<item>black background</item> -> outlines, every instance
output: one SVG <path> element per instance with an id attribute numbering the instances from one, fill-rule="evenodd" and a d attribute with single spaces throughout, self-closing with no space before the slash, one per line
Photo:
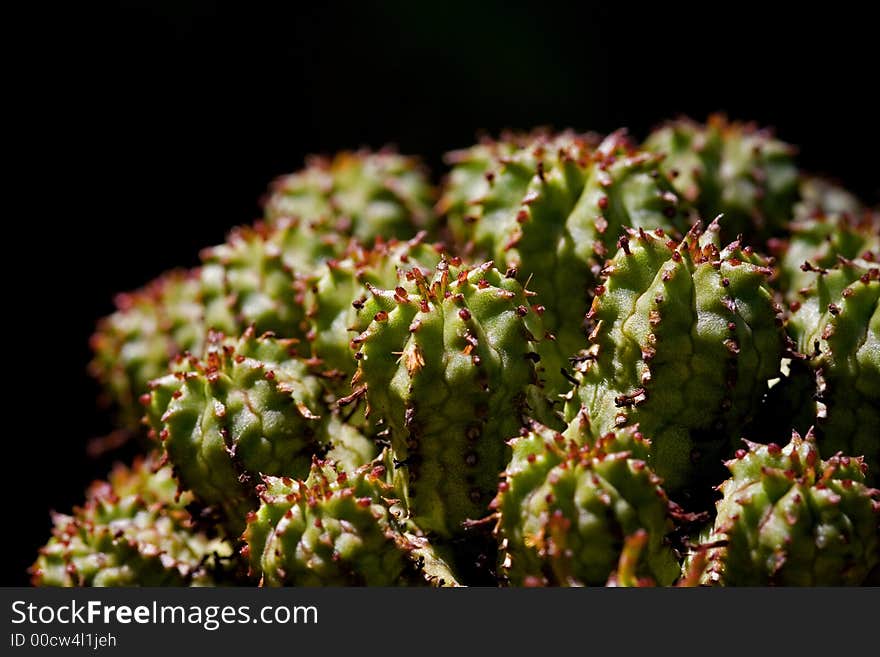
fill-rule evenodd
<path id="1" fill-rule="evenodd" d="M 271 177 L 299 168 L 306 153 L 396 143 L 402 151 L 422 154 L 437 172 L 444 150 L 467 145 L 478 131 L 548 125 L 607 131 L 626 125 L 639 137 L 661 119 L 685 113 L 701 119 L 714 110 L 777 127 L 779 136 L 800 146 L 803 166 L 834 175 L 874 204 L 879 197 L 877 111 L 878 44 L 874 20 L 835 2 L 833 11 L 723 3 L 680 4 L 582 3 L 477 1 L 279 4 L 159 0 L 152 2 L 33 4 L 29 16 L 4 23 L 17 43 L 6 63 L 14 89 L 6 103 L 21 116 L 6 128 L 26 146 L 15 164 L 21 175 L 12 193 L 24 203 L 6 222 L 7 282 L 7 384 L 3 468 L 7 522 L 1 584 L 25 583 L 25 570 L 49 531 L 49 509 L 67 510 L 81 499 L 83 487 L 110 464 L 86 457 L 85 442 L 112 429 L 110 418 L 96 408 L 97 389 L 84 372 L 94 320 L 112 309 L 112 293 L 135 287 L 170 266 L 196 264 L 198 248 L 221 241 L 228 228 L 258 216 L 257 201 Z"/>

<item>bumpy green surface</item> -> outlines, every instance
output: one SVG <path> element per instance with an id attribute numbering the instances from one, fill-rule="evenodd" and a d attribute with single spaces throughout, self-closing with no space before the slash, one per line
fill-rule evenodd
<path id="1" fill-rule="evenodd" d="M 846 454 L 864 456 L 869 468 L 869 481 L 880 484 L 880 267 L 877 263 L 860 260 L 842 262 L 834 269 L 807 272 L 814 280 L 798 294 L 798 304 L 793 307 L 787 327 L 816 379 L 815 398 L 808 400 L 815 419 L 817 436 L 822 455 L 827 458 L 840 451 Z"/>
<path id="2" fill-rule="evenodd" d="M 372 152 L 342 152 L 331 159 L 313 156 L 304 170 L 278 179 L 272 186 L 265 208 L 266 217 L 271 222 L 284 218 L 299 219 L 315 236 L 339 234 L 354 237 L 364 243 L 370 243 L 377 237 L 407 239 L 413 237 L 419 229 L 430 227 L 433 222 L 432 207 L 434 192 L 418 160 L 388 151 Z"/>
<path id="3" fill-rule="evenodd" d="M 113 437 L 156 438 L 163 466 L 139 464 L 90 489 L 85 506 L 54 517 L 53 535 L 32 568 L 36 585 L 205 584 L 348 585 L 472 584 L 641 586 L 678 584 L 868 584 L 880 581 L 878 526 L 880 466 L 880 215 L 836 183 L 796 170 L 793 148 L 754 126 L 712 117 L 704 124 L 682 119 L 661 125 L 639 149 L 622 130 L 608 136 L 546 131 L 505 135 L 447 155 L 450 166 L 440 198 L 416 158 L 365 150 L 309 160 L 304 170 L 278 179 L 267 193 L 262 220 L 233 230 L 223 244 L 202 250 L 199 267 L 165 274 L 138 291 L 118 296 L 116 312 L 98 323 L 90 367 L 123 426 Z M 736 452 L 714 527 L 710 510 L 727 459 L 742 443 L 793 429 L 810 438 Z M 245 539 L 240 559 L 226 536 Z M 742 246 L 740 234 L 775 261 Z M 704 231 L 694 222 L 722 215 Z"/>
<path id="4" fill-rule="evenodd" d="M 101 320 L 90 342 L 94 357 L 89 367 L 92 374 L 101 381 L 106 394 L 119 410 L 120 419 L 127 427 L 137 426 L 142 413 L 138 398 L 148 390 L 148 381 L 163 375 L 167 370 L 169 360 L 179 353 L 200 348 L 204 332 L 203 319 L 204 309 L 200 300 L 200 284 L 195 272 L 173 271 L 158 278 L 139 291 L 117 295 L 115 313 Z"/>
<path id="5" fill-rule="evenodd" d="M 351 472 L 375 459 L 379 454 L 379 445 L 373 438 L 363 432 L 360 428 L 345 420 L 340 414 L 321 410 L 327 413 L 326 418 L 322 418 L 319 440 L 326 459 L 335 463 L 337 467 L 346 472 Z"/>
<path id="6" fill-rule="evenodd" d="M 258 333 L 271 331 L 285 338 L 303 338 L 306 330 L 302 293 L 297 273 L 291 263 L 297 261 L 288 245 L 296 239 L 296 227 L 286 224 L 273 229 L 243 227 L 232 231 L 224 244 L 203 251 L 201 255 L 203 262 L 200 272 L 201 300 L 205 310 L 203 322 L 206 328 L 234 335 L 241 333 L 246 327 L 253 325 Z"/>
<path id="7" fill-rule="evenodd" d="M 544 195 L 556 196 L 558 205 L 554 231 L 557 235 L 563 230 L 566 217 L 576 202 L 584 183 L 587 158 L 595 145 L 591 136 L 567 132 L 556 135 L 538 132 L 534 134 L 507 134 L 500 141 L 485 140 L 472 148 L 448 153 L 446 160 L 454 166 L 447 179 L 438 208 L 444 213 L 453 236 L 462 244 L 484 255 L 492 257 L 514 239 L 519 211 L 528 209 L 529 202 L 535 202 L 541 190 L 541 175 L 547 184 L 548 175 L 553 183 Z M 525 223 L 525 215 L 519 220 Z"/>
<path id="8" fill-rule="evenodd" d="M 507 459 L 505 441 L 518 432 L 527 409 L 527 388 L 536 381 L 535 361 L 535 334 L 541 336 L 535 313 L 529 309 L 529 294 L 514 278 L 503 275 L 488 264 L 470 269 L 443 261 L 430 281 L 417 268 L 406 273 L 395 290 L 381 291 L 374 288 L 365 308 L 374 321 L 354 340 L 358 347 L 359 368 L 353 383 L 356 395 L 366 393 L 369 411 L 385 421 L 390 428 L 393 451 L 398 466 L 394 472 L 416 523 L 425 530 L 448 536 L 460 533 L 462 520 L 483 518 Z"/>
<path id="9" fill-rule="evenodd" d="M 73 515 L 54 514 L 52 536 L 31 569 L 35 586 L 179 586 L 216 584 L 217 557 L 230 557 L 232 549 L 229 544 L 196 531 L 184 505 L 191 499 L 187 496 L 177 497 L 177 485 L 168 466 L 155 470 L 151 461 L 137 461 L 132 469 L 116 467 L 108 482 L 97 482 L 88 490 L 85 506 L 74 509 Z"/>
<path id="10" fill-rule="evenodd" d="M 117 312 L 101 321 L 91 343 L 95 354 L 90 370 L 102 383 L 128 426 L 136 426 L 141 413 L 136 400 L 147 391 L 147 382 L 165 373 L 169 359 L 188 351 L 200 354 L 209 328 L 235 336 L 254 323 L 258 332 L 273 331 L 284 337 L 304 338 L 309 326 L 304 321 L 303 292 L 328 260 L 343 258 L 352 248 L 351 237 L 370 243 L 377 237 L 413 237 L 418 227 L 431 225 L 433 191 L 416 160 L 391 153 L 342 153 L 332 162 L 316 158 L 306 170 L 278 180 L 266 207 L 268 224 L 235 229 L 224 244 L 202 251 L 203 267 L 192 272 L 176 272 L 163 276 L 137 292 L 117 296 Z"/>
<path id="11" fill-rule="evenodd" d="M 876 261 L 880 259 L 880 212 L 867 212 L 861 213 L 817 214 L 801 217 L 789 224 L 788 229 L 790 234 L 787 240 L 778 242 L 774 250 L 779 258 L 779 278 L 778 285 L 789 302 L 794 302 L 796 306 L 800 301 L 800 290 L 811 287 L 815 279 L 812 269 L 828 269 L 836 267 L 842 259 L 869 258 Z"/>
<path id="12" fill-rule="evenodd" d="M 644 144 L 647 149 L 665 155 L 661 168 L 671 176 L 676 189 L 697 208 L 701 216 L 708 219 L 722 213 L 726 216 L 723 228 L 727 237 L 731 239 L 742 233 L 752 238 L 762 238 L 778 233 L 792 217 L 795 203 L 798 198 L 798 170 L 794 164 L 794 148 L 774 138 L 770 131 L 758 129 L 753 125 L 727 121 L 723 116 L 712 116 L 705 125 L 686 119 L 669 122 L 652 133 Z"/>
<path id="13" fill-rule="evenodd" d="M 322 421 L 319 415 L 322 390 L 319 379 L 309 374 L 306 363 L 291 353 L 291 341 L 265 336 L 258 338 L 250 328 L 238 341 L 227 341 L 219 334 L 212 334 L 204 359 L 186 358 L 174 373 L 153 381 L 147 411 L 149 420 L 184 487 L 192 491 L 202 503 L 216 508 L 230 531 L 241 531 L 246 513 L 256 506 L 255 488 L 261 474 L 305 477 L 313 456 L 320 448 Z"/>
<path id="14" fill-rule="evenodd" d="M 837 455 L 823 462 L 811 437 L 794 434 L 787 446 L 750 444 L 748 451 L 742 449 L 728 465 L 733 476 L 721 485 L 722 499 L 718 504 L 718 513 L 709 544 L 721 543 L 709 549 L 709 563 L 705 577 L 708 582 L 728 585 L 763 586 L 770 585 L 805 586 L 859 585 L 880 559 L 880 492 L 864 485 L 864 464 L 858 459 Z"/>
<path id="15" fill-rule="evenodd" d="M 363 306 L 369 294 L 369 287 L 392 288 L 397 285 L 399 271 L 419 267 L 427 277 L 439 263 L 442 246 L 425 243 L 425 234 L 421 233 L 407 242 L 381 241 L 368 249 L 355 244 L 349 250 L 344 259 L 328 261 L 319 271 L 319 275 L 309 289 L 306 301 L 310 326 L 308 336 L 313 354 L 322 361 L 322 368 L 335 373 L 348 384 L 357 367 L 351 340 L 366 328 L 372 318 L 363 312 Z"/>
<path id="16" fill-rule="evenodd" d="M 512 442 L 513 454 L 493 504 L 498 513 L 497 533 L 501 542 L 503 561 L 502 569 L 513 585 L 604 585 L 619 564 L 628 537 L 646 531 L 645 545 L 633 569 L 641 576 L 647 576 L 664 585 L 671 584 L 679 573 L 679 565 L 665 538 L 672 529 L 667 500 L 659 481 L 644 461 L 649 446 L 633 428 L 597 439 L 582 439 L 581 444 L 592 442 L 592 446 L 584 447 L 536 423 L 528 433 Z"/>
<path id="17" fill-rule="evenodd" d="M 453 167 L 440 204 L 452 232 L 467 249 L 493 259 L 500 270 L 515 268 L 530 284 L 543 308 L 545 328 L 555 335 L 555 341 L 545 341 L 540 350 L 545 359 L 548 392 L 559 393 L 569 386 L 558 370 L 584 344 L 583 317 L 589 301 L 589 291 L 608 252 L 613 249 L 624 227 L 662 228 L 672 232 L 686 225 L 672 186 L 658 171 L 659 157 L 635 150 L 620 132 L 607 137 L 596 149 L 590 136 L 563 133 L 556 135 L 514 135 L 497 142 L 485 142 L 470 149 L 449 154 Z"/>
<path id="18" fill-rule="evenodd" d="M 117 311 L 100 322 L 91 343 L 95 356 L 91 365 L 92 372 L 104 385 L 128 426 L 136 426 L 141 414 L 138 398 L 148 391 L 148 382 L 163 375 L 174 357 L 188 352 L 201 354 L 209 329 L 236 336 L 253 324 L 258 333 L 272 331 L 282 337 L 300 339 L 299 351 L 307 353 L 308 345 L 305 341 L 307 330 L 303 294 L 310 271 L 313 254 L 303 252 L 297 224 L 284 221 L 273 227 L 243 227 L 232 231 L 225 243 L 202 251 L 203 266 L 190 272 L 175 272 L 161 277 L 141 290 L 116 297 Z"/>
<path id="19" fill-rule="evenodd" d="M 606 275 L 587 317 L 592 325 L 589 348 L 583 352 L 576 367 L 579 385 L 569 396 L 567 418 L 584 411 L 600 434 L 635 423 L 652 442 L 651 464 L 672 492 L 692 488 L 714 475 L 714 468 L 755 410 L 766 383 L 778 371 L 782 339 L 775 306 L 766 282 L 770 272 L 754 254 L 734 243 L 720 250 L 713 241 L 717 238 L 717 225 L 701 236 L 697 226 L 679 243 L 642 231 L 631 231 L 605 269 Z"/>
<path id="20" fill-rule="evenodd" d="M 350 474 L 338 473 L 330 463 L 315 461 L 306 481 L 267 476 L 260 492 L 261 504 L 257 513 L 250 516 L 244 538 L 252 571 L 266 585 L 326 586 L 363 585 L 383 586 L 398 585 L 412 579 L 412 561 L 410 553 L 417 547 L 406 538 L 391 509 L 395 490 L 385 482 L 385 468 L 380 465 L 367 465 Z"/>

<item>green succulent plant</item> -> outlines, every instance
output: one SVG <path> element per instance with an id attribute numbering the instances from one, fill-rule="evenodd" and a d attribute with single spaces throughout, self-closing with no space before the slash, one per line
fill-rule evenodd
<path id="1" fill-rule="evenodd" d="M 377 237 L 409 239 L 422 229 L 431 227 L 434 222 L 432 209 L 434 191 L 418 159 L 386 150 L 374 152 L 367 151 L 343 152 L 332 158 L 311 157 L 304 170 L 277 179 L 271 188 L 265 207 L 266 218 L 271 222 L 284 218 L 299 219 L 320 238 L 339 234 L 353 237 L 367 245 Z"/>
<path id="2" fill-rule="evenodd" d="M 343 259 L 329 261 L 322 267 L 308 291 L 306 303 L 310 327 L 308 336 L 313 354 L 322 361 L 322 367 L 347 383 L 357 370 L 357 363 L 351 341 L 366 328 L 373 317 L 365 314 L 364 306 L 372 288 L 387 289 L 397 286 L 399 272 L 418 267 L 425 275 L 429 275 L 440 261 L 443 248 L 440 244 L 425 244 L 425 233 L 420 233 L 408 241 L 379 241 L 369 249 L 354 243 Z"/>
<path id="3" fill-rule="evenodd" d="M 336 469 L 332 463 L 315 460 L 306 480 L 300 481 L 285 477 L 266 477 L 260 488 L 260 509 L 250 516 L 243 539 L 247 542 L 244 551 L 253 573 L 259 575 L 261 583 L 268 585 L 326 586 L 361 585 L 383 586 L 440 583 L 424 565 L 429 546 L 424 540 L 409 534 L 404 515 L 394 498 L 394 489 L 386 481 L 385 467 L 379 462 L 365 465 L 349 473 Z M 443 584 L 455 584 L 449 574 Z"/>
<path id="4" fill-rule="evenodd" d="M 753 586 L 779 585 L 808 586 L 859 585 L 880 559 L 880 492 L 864 485 L 865 464 L 862 460 L 838 455 L 822 461 L 812 435 L 802 438 L 796 432 L 787 446 L 750 444 L 727 464 L 732 476 L 719 487 L 724 497 L 719 501 L 714 528 L 708 542 L 708 564 L 704 577 L 708 583 Z"/>
<path id="5" fill-rule="evenodd" d="M 668 501 L 657 477 L 646 463 L 649 447 L 642 436 L 632 428 L 592 440 L 592 445 L 584 446 L 536 423 L 525 435 L 512 441 L 512 458 L 504 474 L 493 506 L 497 509 L 497 532 L 502 548 L 502 570 L 512 585 L 604 585 L 616 570 L 624 551 L 627 537 L 645 532 L 645 548 L 636 560 L 635 572 L 665 585 L 671 584 L 679 574 L 678 561 L 665 537 L 673 529 Z"/>
<path id="6" fill-rule="evenodd" d="M 697 224 L 680 243 L 644 230 L 631 231 L 620 239 L 620 249 L 609 262 L 587 318 L 591 321 L 590 346 L 580 354 L 576 368 L 577 385 L 568 399 L 567 418 L 585 410 L 599 434 L 636 423 L 652 442 L 651 465 L 673 493 L 703 487 L 714 466 L 738 438 L 742 426 L 754 413 L 768 381 L 778 372 L 783 342 L 779 313 L 766 282 L 771 272 L 754 253 L 735 242 L 721 249 L 717 244 L 717 223 L 704 233 Z"/>
<path id="7" fill-rule="evenodd" d="M 251 325 L 260 333 L 271 331 L 286 338 L 295 339 L 304 355 L 308 353 L 306 313 L 304 303 L 304 293 L 309 274 L 300 269 L 302 257 L 291 244 L 298 241 L 296 223 L 283 222 L 274 227 L 242 227 L 232 231 L 225 243 L 202 251 L 202 266 L 189 272 L 175 272 L 161 277 L 142 290 L 117 296 L 117 311 L 100 322 L 91 343 L 95 354 L 91 367 L 129 426 L 136 427 L 142 413 L 138 399 L 149 391 L 149 382 L 163 375 L 174 358 L 188 352 L 198 354 L 205 348 L 209 330 L 237 336 Z"/>
<path id="8" fill-rule="evenodd" d="M 798 299 L 791 307 L 788 328 L 810 377 L 809 396 L 801 400 L 800 408 L 810 411 L 803 414 L 815 428 L 822 457 L 829 458 L 839 452 L 864 457 L 869 469 L 869 482 L 880 485 L 880 265 L 873 261 L 857 260 L 842 260 L 835 268 L 827 270 L 810 266 L 805 273 L 813 280 L 798 292 Z"/>
<path id="9" fill-rule="evenodd" d="M 664 155 L 661 167 L 671 178 L 674 186 L 685 199 L 694 205 L 702 217 L 726 216 L 723 228 L 726 239 L 734 239 L 741 234 L 759 240 L 779 233 L 792 217 L 798 197 L 799 172 L 794 161 L 795 148 L 775 138 L 770 130 L 757 128 L 754 124 L 729 121 L 721 115 L 713 115 L 704 125 L 685 118 L 668 122 L 653 132 L 644 143 L 646 149 Z"/>
<path id="10" fill-rule="evenodd" d="M 369 410 L 387 422 L 400 488 L 418 526 L 446 537 L 460 533 L 462 521 L 483 517 L 496 485 L 496 478 L 506 462 L 506 438 L 517 433 L 528 410 L 529 388 L 537 384 L 535 345 L 541 334 L 528 292 L 515 278 L 503 274 L 488 264 L 470 268 L 443 260 L 430 280 L 417 268 L 404 273 L 397 288 L 385 291 L 374 289 L 363 310 L 373 318 L 366 330 L 353 340 L 359 348 L 355 395 L 366 394 Z"/>
<path id="11" fill-rule="evenodd" d="M 814 283 L 816 270 L 833 269 L 843 261 L 862 259 L 877 262 L 880 258 L 880 213 L 867 211 L 859 214 L 816 214 L 794 220 L 788 224 L 789 235 L 786 240 L 781 240 L 772 245 L 778 258 L 779 278 L 777 285 L 795 312 L 802 301 L 801 297 L 809 295 L 809 288 Z"/>
<path id="12" fill-rule="evenodd" d="M 880 578 L 880 400 L 880 214 L 838 184 L 797 169 L 793 148 L 756 126 L 713 117 L 703 124 L 684 119 L 663 124 L 639 147 L 622 129 L 604 137 L 574 131 L 510 133 L 446 155 L 449 166 L 439 192 L 418 160 L 383 149 L 310 159 L 302 171 L 280 178 L 270 187 L 260 221 L 231 230 L 224 243 L 201 250 L 199 267 L 165 273 L 140 290 L 121 295 L 92 338 L 92 371 L 117 413 L 114 438 L 136 436 L 148 457 L 89 489 L 84 506 L 53 516 L 53 533 L 31 570 L 36 585 L 521 586 L 872 585 Z M 790 445 L 743 443 L 796 431 Z"/>
<path id="13" fill-rule="evenodd" d="M 147 408 L 147 418 L 185 488 L 192 490 L 200 502 L 215 508 L 232 533 L 241 530 L 247 512 L 256 507 L 257 498 L 255 490 L 261 474 L 306 477 L 313 455 L 321 450 L 322 423 L 321 406 L 322 387 L 319 379 L 309 373 L 307 364 L 291 352 L 291 342 L 265 335 L 258 337 L 251 327 L 237 340 L 226 340 L 222 334 L 211 334 L 204 358 L 184 357 L 174 372 L 152 382 Z"/>
<path id="14" fill-rule="evenodd" d="M 72 515 L 54 514 L 51 540 L 42 549 L 31 570 L 34 586 L 209 586 L 231 581 L 228 560 L 232 553 L 231 543 L 221 538 L 213 538 L 198 529 L 186 508 L 189 495 L 180 496 L 170 466 L 159 467 L 155 461 L 140 459 L 130 468 L 118 466 L 106 482 L 96 482 L 89 488 L 84 506 L 75 508 Z"/>
<path id="15" fill-rule="evenodd" d="M 499 270 L 516 269 L 541 300 L 545 327 L 554 338 L 543 342 L 539 351 L 545 360 L 547 389 L 552 394 L 564 392 L 569 385 L 559 370 L 567 366 L 567 359 L 584 346 L 583 316 L 603 262 L 625 228 L 661 228 L 673 235 L 690 225 L 671 184 L 659 171 L 660 157 L 636 149 L 622 132 L 614 133 L 599 143 L 591 136 L 567 132 L 558 134 L 511 135 L 499 141 L 486 141 L 470 149 L 453 153 L 448 156 L 453 165 L 439 208 L 446 214 L 448 224 L 465 251 L 493 259 Z"/>

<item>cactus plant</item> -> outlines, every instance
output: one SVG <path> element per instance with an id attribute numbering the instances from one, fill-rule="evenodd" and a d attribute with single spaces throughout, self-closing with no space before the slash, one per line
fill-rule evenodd
<path id="1" fill-rule="evenodd" d="M 627 537 L 645 531 L 647 544 L 634 570 L 643 576 L 649 576 L 664 586 L 672 583 L 679 573 L 678 562 L 665 538 L 673 529 L 667 499 L 658 479 L 646 464 L 648 445 L 640 434 L 632 428 L 592 440 L 592 446 L 579 447 L 578 443 L 535 423 L 530 430 L 512 442 L 513 456 L 506 470 L 493 505 L 497 510 L 497 532 L 502 545 L 503 571 L 513 585 L 601 585 L 606 583 L 621 559 Z"/>
<path id="2" fill-rule="evenodd" d="M 199 267 L 164 274 L 141 290 L 121 295 L 94 335 L 91 370 L 118 411 L 119 437 L 137 436 L 148 458 L 90 488 L 84 506 L 54 517 L 53 533 L 31 570 L 36 585 L 540 585 L 629 587 L 713 584 L 874 584 L 879 578 L 880 432 L 880 215 L 836 183 L 796 169 L 792 148 L 762 129 L 714 116 L 705 125 L 684 119 L 662 125 L 639 149 L 622 129 L 603 138 L 573 131 L 512 133 L 451 154 L 440 199 L 418 160 L 388 151 L 359 151 L 310 160 L 304 171 L 278 179 L 268 192 L 261 220 L 232 230 L 223 244 L 201 250 Z M 740 440 L 758 441 L 799 430 L 785 448 Z"/>
<path id="3" fill-rule="evenodd" d="M 308 290 L 306 303 L 310 327 L 308 336 L 313 354 L 322 361 L 322 367 L 331 374 L 349 381 L 358 366 L 350 341 L 366 328 L 372 318 L 365 316 L 363 309 L 370 287 L 389 288 L 396 286 L 399 271 L 418 267 L 427 276 L 440 262 L 441 244 L 425 244 L 425 233 L 421 232 L 409 241 L 379 241 L 370 249 L 354 243 L 343 259 L 327 261 Z"/>
<path id="4" fill-rule="evenodd" d="M 234 229 L 226 243 L 202 251 L 203 266 L 191 272 L 174 272 L 156 279 L 141 290 L 117 296 L 116 312 L 101 321 L 91 343 L 95 355 L 90 370 L 102 383 L 109 398 L 120 409 L 120 417 L 128 427 L 135 427 L 141 414 L 136 400 L 147 391 L 147 382 L 163 374 L 170 359 L 185 352 L 200 353 L 209 328 L 234 335 L 255 323 L 258 332 L 271 330 L 284 337 L 303 338 L 308 328 L 304 322 L 303 293 L 326 261 L 343 258 L 356 238 L 369 247 L 375 238 L 412 238 L 420 227 L 431 226 L 433 190 L 417 160 L 386 151 L 373 153 L 361 151 L 342 154 L 332 160 L 312 158 L 306 170 L 278 179 L 266 204 L 266 223 Z"/>
<path id="5" fill-rule="evenodd" d="M 443 260 L 430 281 L 416 268 L 405 273 L 396 289 L 385 291 L 373 289 L 365 307 L 373 322 L 353 341 L 358 347 L 359 367 L 353 381 L 357 394 L 366 394 L 369 409 L 387 422 L 403 496 L 419 526 L 443 536 L 458 534 L 463 520 L 481 518 L 491 498 L 497 476 L 505 462 L 505 439 L 517 433 L 527 410 L 528 387 L 537 383 L 536 368 L 537 315 L 530 307 L 530 294 L 511 276 L 504 276 L 488 263 L 472 268 Z"/>
<path id="6" fill-rule="evenodd" d="M 116 466 L 107 482 L 96 482 L 89 488 L 85 505 L 74 509 L 73 515 L 54 514 L 53 534 L 31 569 L 34 584 L 45 586 L 201 586 L 223 583 L 225 566 L 220 561 L 231 556 L 231 544 L 197 530 L 186 508 L 190 495 L 178 496 L 176 483 L 169 467 L 158 467 L 154 460 L 138 459 L 131 468 Z"/>
<path id="7" fill-rule="evenodd" d="M 542 343 L 540 353 L 545 358 L 548 393 L 561 393 L 569 386 L 559 371 L 584 344 L 583 311 L 606 254 L 612 249 L 624 227 L 664 228 L 673 234 L 686 225 L 671 185 L 658 171 L 659 157 L 635 149 L 623 132 L 613 133 L 596 147 L 591 136 L 570 133 L 509 136 L 498 142 L 487 142 L 449 156 L 454 165 L 440 204 L 454 233 L 467 244 L 465 248 L 494 259 L 499 269 L 517 269 L 525 278 L 544 306 L 544 325 L 555 338 Z"/>
<path id="8" fill-rule="evenodd" d="M 714 115 L 704 124 L 685 119 L 669 122 L 655 130 L 644 143 L 648 150 L 663 154 L 662 169 L 671 176 L 674 186 L 687 200 L 695 205 L 701 216 L 725 215 L 723 227 L 727 240 L 743 234 L 755 240 L 778 234 L 792 217 L 798 194 L 799 173 L 793 159 L 795 148 L 775 138 L 770 130 L 757 128 L 754 124 L 731 122 L 721 115 Z"/>
<path id="9" fill-rule="evenodd" d="M 815 423 L 819 447 L 823 457 L 829 458 L 838 452 L 865 457 L 869 470 L 869 481 L 880 485 L 880 346 L 880 267 L 876 262 L 860 260 L 854 261 L 843 260 L 833 269 L 827 270 L 810 266 L 805 274 L 813 278 L 812 284 L 803 288 L 792 306 L 788 326 L 798 350 L 815 379 L 813 393 L 801 406 L 810 409 L 811 422 Z"/>
<path id="10" fill-rule="evenodd" d="M 697 224 L 680 243 L 643 230 L 629 232 L 620 239 L 620 250 L 606 265 L 604 278 L 587 316 L 592 326 L 589 348 L 582 353 L 577 368 L 578 387 L 569 395 L 568 418 L 585 409 L 600 434 L 636 422 L 653 443 L 650 463 L 672 492 L 700 487 L 722 455 L 727 451 L 753 413 L 769 379 L 778 371 L 783 339 L 778 314 L 766 281 L 771 271 L 752 253 L 735 242 L 719 250 L 717 243 L 717 223 L 704 233 Z"/>
<path id="11" fill-rule="evenodd" d="M 794 433 L 787 446 L 750 444 L 727 464 L 733 476 L 719 487 L 723 495 L 708 546 L 708 565 L 704 577 L 709 583 L 755 586 L 773 584 L 792 586 L 859 585 L 880 559 L 880 491 L 868 488 L 864 483 L 865 464 L 861 459 L 837 455 L 821 460 L 813 436 Z"/>
<path id="12" fill-rule="evenodd" d="M 147 405 L 147 415 L 152 428 L 185 488 L 192 490 L 200 502 L 216 508 L 231 532 L 240 531 L 246 514 L 258 503 L 255 491 L 260 474 L 306 477 L 313 455 L 320 450 L 321 421 L 320 408 L 322 390 L 320 381 L 308 372 L 307 364 L 290 353 L 291 341 L 258 335 L 250 328 L 236 341 L 227 341 L 222 334 L 211 333 L 204 358 L 187 357 L 182 359 L 176 371 L 152 382 Z"/>
<path id="13" fill-rule="evenodd" d="M 89 366 L 90 372 L 102 383 L 107 398 L 117 406 L 121 422 L 127 427 L 136 427 L 142 415 L 139 399 L 148 389 L 148 382 L 162 375 L 167 371 L 169 359 L 188 350 L 198 350 L 203 340 L 203 321 L 204 309 L 200 301 L 200 285 L 196 272 L 177 270 L 162 275 L 138 291 L 116 295 L 116 312 L 102 319 L 91 339 L 91 345 L 94 356 Z"/>
<path id="14" fill-rule="evenodd" d="M 117 296 L 117 311 L 100 322 L 91 343 L 95 356 L 90 367 L 121 411 L 126 424 L 135 427 L 142 414 L 138 399 L 149 390 L 149 382 L 167 372 L 169 361 L 187 352 L 198 354 L 204 349 L 209 329 L 237 336 L 252 324 L 258 333 L 272 331 L 283 337 L 298 339 L 305 354 L 308 348 L 305 338 L 308 329 L 303 301 L 306 274 L 297 269 L 302 259 L 297 246 L 299 241 L 296 223 L 282 222 L 274 227 L 241 227 L 232 231 L 225 243 L 202 251 L 203 266 L 188 272 L 181 271 L 162 276 L 139 291 Z"/>
<path id="15" fill-rule="evenodd" d="M 809 288 L 814 281 L 814 271 L 834 268 L 843 260 L 863 259 L 870 261 L 880 260 L 880 212 L 866 211 L 858 214 L 842 213 L 838 214 L 818 213 L 794 220 L 788 224 L 789 235 L 787 239 L 777 241 L 770 246 L 779 260 L 779 274 L 778 287 L 795 310 L 804 295 L 801 291 Z"/>
<path id="16" fill-rule="evenodd" d="M 380 463 L 368 464 L 350 473 L 335 469 L 333 463 L 315 460 L 305 481 L 268 476 L 260 489 L 261 504 L 259 510 L 249 516 L 247 528 L 243 537 L 246 542 L 244 553 L 248 559 L 253 573 L 259 575 L 261 583 L 268 585 L 392 585 L 428 583 L 415 567 L 426 545 L 408 537 L 401 508 L 395 507 L 394 490 L 385 480 L 385 467 Z"/>
<path id="17" fill-rule="evenodd" d="M 818 215 L 838 215 L 842 214 L 857 215 L 865 211 L 863 204 L 856 196 L 835 182 L 817 176 L 801 175 L 799 187 L 799 200 L 795 206 L 794 213 L 796 218 L 802 219 Z"/>
<path id="18" fill-rule="evenodd" d="M 368 245 L 377 237 L 407 239 L 433 224 L 432 207 L 434 192 L 418 160 L 386 149 L 378 152 L 362 151 L 340 153 L 333 158 L 311 157 L 304 170 L 280 178 L 272 185 L 265 207 L 266 218 L 271 222 L 284 218 L 300 220 L 317 236 L 349 235 Z"/>

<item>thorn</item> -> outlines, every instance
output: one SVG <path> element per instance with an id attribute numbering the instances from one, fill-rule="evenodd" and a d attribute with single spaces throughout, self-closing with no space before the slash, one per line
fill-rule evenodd
<path id="1" fill-rule="evenodd" d="M 366 394 L 367 390 L 367 386 L 365 385 L 358 388 L 348 396 L 340 398 L 337 402 L 338 407 L 343 407 L 348 405 L 358 400 Z"/>

